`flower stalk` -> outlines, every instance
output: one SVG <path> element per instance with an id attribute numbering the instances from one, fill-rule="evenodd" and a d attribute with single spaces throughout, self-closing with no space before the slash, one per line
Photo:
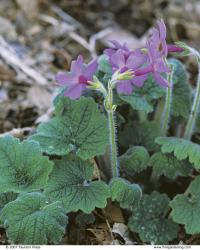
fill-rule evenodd
<path id="1" fill-rule="evenodd" d="M 173 66 L 169 67 L 171 68 L 170 73 L 168 75 L 168 86 L 166 90 L 166 96 L 164 110 L 161 123 L 161 132 L 162 136 L 166 136 L 169 125 L 170 119 L 170 114 L 172 98 L 173 84 Z"/>
<path id="2" fill-rule="evenodd" d="M 197 87 L 196 92 L 193 103 L 191 112 L 189 118 L 189 119 L 187 123 L 184 135 L 184 138 L 190 140 L 192 135 L 198 113 L 200 104 L 200 55 L 199 53 L 195 53 L 196 59 L 197 57 L 198 67 L 198 74 Z"/>
<path id="3" fill-rule="evenodd" d="M 107 112 L 108 118 L 109 133 L 110 151 L 110 157 L 112 173 L 112 178 L 117 177 L 119 176 L 118 165 L 117 152 L 116 133 L 116 128 L 114 114 L 116 107 L 117 106 L 113 105 L 113 90 L 114 86 L 112 80 L 108 82 L 108 92 L 107 97 L 105 101 L 105 107 Z"/>

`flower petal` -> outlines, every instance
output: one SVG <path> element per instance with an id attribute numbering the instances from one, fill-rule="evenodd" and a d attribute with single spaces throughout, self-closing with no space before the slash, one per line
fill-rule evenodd
<path id="1" fill-rule="evenodd" d="M 146 82 L 147 76 L 148 75 L 144 75 L 140 76 L 137 76 L 132 79 L 132 83 L 137 87 L 143 87 L 145 80 Z"/>
<path id="2" fill-rule="evenodd" d="M 160 38 L 163 40 L 167 39 L 166 38 L 166 27 L 164 22 L 162 18 L 161 20 L 159 20 L 158 19 L 157 24 L 159 28 Z"/>
<path id="3" fill-rule="evenodd" d="M 169 84 L 167 80 L 158 73 L 154 73 L 153 75 L 156 82 L 156 83 L 162 87 L 168 87 Z"/>
<path id="4" fill-rule="evenodd" d="M 159 73 L 163 72 L 167 72 L 165 73 L 170 72 L 170 68 L 168 67 L 167 66 L 164 60 L 162 58 L 160 59 L 155 60 L 154 65 L 154 70 L 157 72 L 161 72 Z"/>
<path id="5" fill-rule="evenodd" d="M 114 67 L 119 69 L 125 67 L 125 58 L 122 50 L 118 50 L 118 51 L 114 53 L 111 57 L 111 60 L 110 60 L 112 64 L 113 67 L 114 65 Z"/>
<path id="6" fill-rule="evenodd" d="M 72 99 L 77 99 L 81 97 L 79 96 L 81 96 L 84 89 L 86 89 L 86 85 L 82 84 L 75 84 L 77 85 L 73 86 L 65 91 L 64 94 L 64 96 L 67 96 L 71 98 Z"/>
<path id="7" fill-rule="evenodd" d="M 68 73 L 59 72 L 56 76 L 55 78 L 57 83 L 61 86 L 65 86 L 66 85 L 70 86 L 77 83 L 78 81 L 78 77 L 75 75 L 69 73 L 67 74 Z"/>
<path id="8" fill-rule="evenodd" d="M 83 67 L 83 56 L 81 55 L 79 55 L 77 59 L 77 60 L 72 61 L 71 65 L 71 69 L 70 69 L 72 73 L 76 74 L 78 75 L 82 73 Z"/>
<path id="9" fill-rule="evenodd" d="M 110 57 L 117 51 L 114 49 L 109 48 L 107 49 L 106 49 L 102 52 L 109 57 Z"/>
<path id="10" fill-rule="evenodd" d="M 119 49 L 126 50 L 124 51 L 130 52 L 129 48 L 127 46 L 126 42 L 122 44 L 121 45 L 118 41 L 114 40 L 110 40 L 110 42 L 112 45 L 112 49 L 118 50 Z"/>
<path id="11" fill-rule="evenodd" d="M 92 80 L 92 78 L 98 67 L 98 64 L 96 59 L 94 60 L 87 65 L 86 67 L 83 75 L 89 80 Z"/>
<path id="12" fill-rule="evenodd" d="M 117 91 L 119 94 L 123 94 L 130 95 L 132 93 L 133 87 L 131 83 L 131 81 L 127 80 L 123 80 L 125 81 L 119 81 L 117 85 Z"/>
<path id="13" fill-rule="evenodd" d="M 147 56 L 142 53 L 141 52 L 138 48 L 137 50 L 136 50 L 130 54 L 127 60 L 126 65 L 129 69 L 133 69 L 134 70 L 138 68 L 144 64 L 147 60 Z"/>

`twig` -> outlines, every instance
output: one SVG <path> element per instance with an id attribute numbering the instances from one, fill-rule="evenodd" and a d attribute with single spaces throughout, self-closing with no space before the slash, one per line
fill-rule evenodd
<path id="1" fill-rule="evenodd" d="M 99 32 L 91 36 L 89 40 L 89 46 L 92 53 L 93 57 L 96 57 L 97 56 L 96 51 L 96 41 L 101 39 L 111 33 L 112 33 L 112 30 L 109 28 L 105 28 L 107 29 L 102 30 Z"/>
<path id="2" fill-rule="evenodd" d="M 90 52 L 92 57 L 95 58 L 97 57 L 96 48 L 96 41 L 103 38 L 104 37 L 111 33 L 113 31 L 109 28 L 107 28 L 91 36 L 88 41 L 75 32 L 75 29 L 78 28 L 85 29 L 84 26 L 57 6 L 53 6 L 52 9 L 52 10 L 62 18 L 64 22 L 58 22 L 58 20 L 54 18 L 51 17 L 47 18 L 46 14 L 44 19 L 44 14 L 42 17 L 43 21 L 45 21 L 55 26 L 67 25 L 67 28 L 71 27 L 70 28 L 68 34 L 70 37 L 71 38 L 80 44 L 86 49 Z"/>
<path id="3" fill-rule="evenodd" d="M 74 18 L 67 13 L 57 6 L 53 5 L 51 8 L 53 12 L 54 12 L 61 18 L 66 22 L 70 24 L 71 24 L 77 28 L 84 29 L 84 26 Z"/>
<path id="4" fill-rule="evenodd" d="M 0 37 L 0 57 L 9 65 L 24 72 L 27 76 L 31 78 L 39 84 L 41 85 L 45 85 L 47 84 L 47 80 L 42 75 L 32 68 L 24 64 L 23 61 L 18 58 L 15 51 L 13 49 L 3 38 L 4 37 Z"/>

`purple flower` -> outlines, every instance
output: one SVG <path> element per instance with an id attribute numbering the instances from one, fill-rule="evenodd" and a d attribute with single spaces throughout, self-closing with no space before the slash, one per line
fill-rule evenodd
<path id="1" fill-rule="evenodd" d="M 140 76 L 145 74 L 152 73 L 155 80 L 159 85 L 163 87 L 167 87 L 168 86 L 168 82 L 163 76 L 163 74 L 167 74 L 170 70 L 167 65 L 165 59 L 166 59 L 168 50 L 166 40 L 166 27 L 163 21 L 163 20 L 157 22 L 158 28 L 153 28 L 151 31 L 151 35 L 147 42 L 146 46 L 148 55 L 148 66 L 142 69 L 135 71 L 135 76 Z"/>
<path id="2" fill-rule="evenodd" d="M 167 51 L 166 34 L 166 27 L 163 20 L 159 20 L 158 22 L 157 20 L 157 30 L 156 28 L 152 28 L 151 30 L 150 37 L 147 42 L 149 47 L 151 48 L 151 53 L 153 53 L 154 57 L 155 58 L 159 58 L 168 56 L 167 55 Z"/>
<path id="3" fill-rule="evenodd" d="M 130 49 L 128 48 L 126 43 L 122 44 L 121 44 L 118 42 L 114 40 L 112 40 L 110 41 L 111 45 L 111 48 L 106 49 L 104 50 L 104 54 L 108 55 L 109 59 L 118 49 L 119 51 L 119 49 L 123 51 L 124 55 L 127 56 L 131 53 Z"/>
<path id="4" fill-rule="evenodd" d="M 87 65 L 83 65 L 83 56 L 79 55 L 76 61 L 72 61 L 70 72 L 66 73 L 61 73 L 61 72 L 56 75 L 56 81 L 59 85 L 63 87 L 67 86 L 67 90 L 65 90 L 64 95 L 69 97 L 72 99 L 79 99 L 82 94 L 82 93 L 86 88 L 88 84 L 88 81 L 91 81 L 95 72 L 96 72 L 98 66 L 97 61 L 98 60 L 94 60 Z"/>
<path id="5" fill-rule="evenodd" d="M 145 63 L 146 59 L 146 55 L 142 54 L 140 50 L 139 49 L 129 53 L 127 57 L 123 50 L 120 49 L 116 52 L 111 55 L 110 60 L 112 66 L 113 72 L 119 70 L 120 74 L 128 70 L 132 70 L 133 72 L 133 78 L 129 80 L 120 80 L 117 84 L 117 89 L 118 93 L 128 94 L 127 95 L 131 94 L 133 90 L 133 86 L 142 87 L 147 77 L 146 75 L 145 75 L 134 77 L 134 70 L 138 69 L 140 67 Z"/>

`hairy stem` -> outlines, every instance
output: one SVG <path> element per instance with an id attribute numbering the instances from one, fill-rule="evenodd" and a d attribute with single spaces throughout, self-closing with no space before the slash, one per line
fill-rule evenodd
<path id="1" fill-rule="evenodd" d="M 117 152 L 116 139 L 115 132 L 116 128 L 115 127 L 114 116 L 114 112 L 110 111 L 106 111 L 108 112 L 108 117 L 110 137 L 110 156 L 111 160 L 112 174 L 113 177 L 118 177 L 118 167 Z"/>
<path id="2" fill-rule="evenodd" d="M 116 138 L 116 129 L 114 115 L 115 107 L 113 104 L 113 89 L 112 84 L 113 83 L 109 82 L 108 87 L 108 93 L 106 101 L 105 106 L 108 116 L 109 135 L 110 149 L 110 157 L 112 172 L 112 177 L 117 177 L 119 176 L 118 169 L 117 149 Z"/>
<path id="3" fill-rule="evenodd" d="M 173 73 L 173 66 L 171 66 L 171 71 L 168 75 L 168 87 L 167 87 L 165 103 L 164 110 L 161 123 L 161 134 L 162 136 L 166 136 L 169 125 L 170 119 L 171 102 L 172 100 L 173 83 L 172 81 Z"/>
<path id="4" fill-rule="evenodd" d="M 200 54 L 198 54 L 197 58 L 199 74 L 198 73 L 197 87 L 195 97 L 193 102 L 192 109 L 190 114 L 189 119 L 187 123 L 184 135 L 184 138 L 190 140 L 192 135 L 193 129 L 194 129 L 197 116 L 199 110 L 200 102 Z"/>

